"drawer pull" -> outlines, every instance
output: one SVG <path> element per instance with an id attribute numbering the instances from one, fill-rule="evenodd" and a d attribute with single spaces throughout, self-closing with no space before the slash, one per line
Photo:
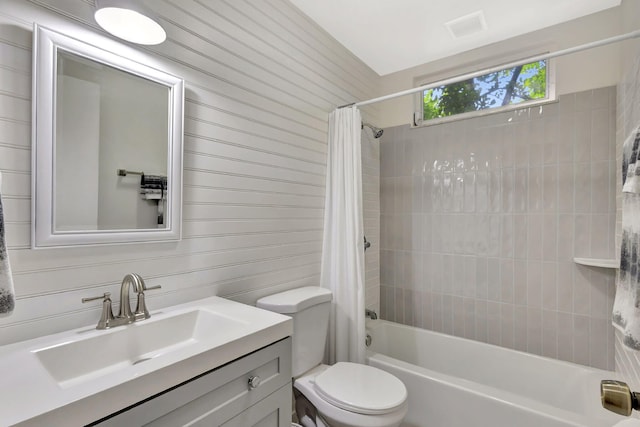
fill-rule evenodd
<path id="1" fill-rule="evenodd" d="M 259 386 L 261 382 L 261 378 L 258 376 L 250 376 L 248 380 L 249 388 L 251 389 L 255 389 Z"/>

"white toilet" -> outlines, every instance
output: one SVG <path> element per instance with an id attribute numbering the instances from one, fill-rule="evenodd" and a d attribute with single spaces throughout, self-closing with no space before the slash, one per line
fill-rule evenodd
<path id="1" fill-rule="evenodd" d="M 288 315 L 293 318 L 293 366 L 294 386 L 315 408 L 317 415 L 313 421 L 299 413 L 300 422 L 306 427 L 313 422 L 319 427 L 398 427 L 407 413 L 407 390 L 403 383 L 396 377 L 382 370 L 366 365 L 343 362 L 330 366 L 322 364 L 327 336 L 332 294 L 328 289 L 317 287 L 303 287 L 265 297 L 257 301 L 257 307 Z"/>

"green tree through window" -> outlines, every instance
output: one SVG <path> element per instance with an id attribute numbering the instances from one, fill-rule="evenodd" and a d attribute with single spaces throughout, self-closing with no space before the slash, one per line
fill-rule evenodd
<path id="1" fill-rule="evenodd" d="M 451 84 L 423 91 L 423 107 L 424 121 L 468 112 L 501 107 L 533 100 L 545 99 L 547 95 L 547 61 L 543 60 L 503 70 L 460 82 Z"/>

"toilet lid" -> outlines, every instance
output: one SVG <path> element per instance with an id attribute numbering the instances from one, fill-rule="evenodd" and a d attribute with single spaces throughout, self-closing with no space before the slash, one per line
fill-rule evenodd
<path id="1" fill-rule="evenodd" d="M 391 412 L 400 407 L 405 401 L 407 397 L 407 390 L 403 383 L 396 377 L 380 369 L 366 365 L 346 362 L 339 362 L 315 377 L 315 389 L 322 398 L 335 406 L 348 411 L 363 414 L 383 414 Z"/>

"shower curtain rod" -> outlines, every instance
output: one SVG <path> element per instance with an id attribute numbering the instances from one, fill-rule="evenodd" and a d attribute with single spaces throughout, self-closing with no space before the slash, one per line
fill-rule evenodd
<path id="1" fill-rule="evenodd" d="M 363 101 L 348 104 L 337 107 L 338 109 L 353 106 L 359 107 L 408 95 L 424 91 L 430 89 L 466 80 L 510 68 L 512 68 L 541 60 L 554 58 L 581 51 L 629 39 L 640 37 L 640 30 L 636 30 L 628 33 L 608 38 L 549 53 L 533 56 L 525 59 L 512 62 L 449 78 L 430 83 L 414 88 L 379 97 Z"/>

